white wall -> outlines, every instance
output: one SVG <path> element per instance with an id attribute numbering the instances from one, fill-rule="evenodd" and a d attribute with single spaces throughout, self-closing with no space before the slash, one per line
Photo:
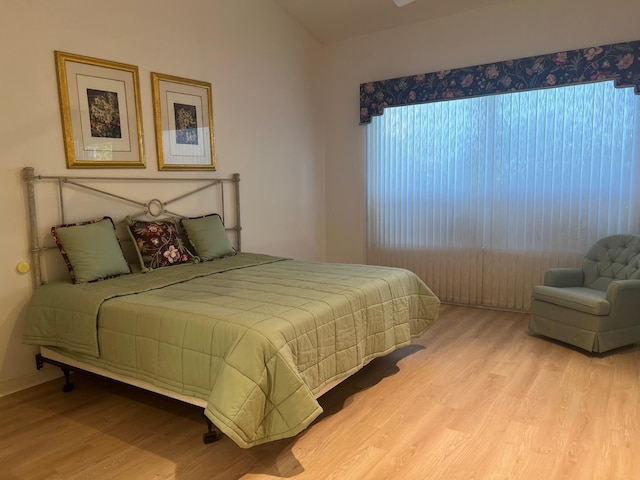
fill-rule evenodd
<path id="1" fill-rule="evenodd" d="M 640 0 L 518 0 L 431 21 L 331 44 L 325 48 L 326 61 L 325 70 L 326 119 L 327 261 L 365 262 L 365 127 L 359 126 L 359 83 L 524 57 L 592 46 L 640 39 Z"/>
<path id="2" fill-rule="evenodd" d="M 322 118 L 317 111 L 320 104 L 318 79 L 323 47 L 270 0 L 113 0 L 109 2 L 78 0 L 1 0 L 0 31 L 0 112 L 0 196 L 4 210 L 5 232 L 0 238 L 5 267 L 1 270 L 0 317 L 0 396 L 59 373 L 55 369 L 35 373 L 32 348 L 20 344 L 24 308 L 32 289 L 29 276 L 16 272 L 17 262 L 29 259 L 21 168 L 32 165 L 41 174 L 62 174 L 66 172 L 53 51 L 58 50 L 139 66 L 142 113 L 147 166 L 146 170 L 90 171 L 99 175 L 163 176 L 181 173 L 158 172 L 154 137 L 150 77 L 152 71 L 212 82 L 218 175 L 226 176 L 238 171 L 241 175 L 243 231 L 243 250 L 319 260 L 324 259 L 324 180 Z M 74 174 L 89 174 L 75 169 Z"/>

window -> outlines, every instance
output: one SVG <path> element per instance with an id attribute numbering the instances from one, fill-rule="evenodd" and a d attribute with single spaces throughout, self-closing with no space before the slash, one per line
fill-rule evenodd
<path id="1" fill-rule="evenodd" d="M 417 272 L 445 301 L 527 310 L 532 285 L 541 282 L 544 269 L 554 266 L 577 265 L 588 248 L 603 235 L 640 231 L 640 97 L 630 88 L 615 88 L 612 82 L 603 82 L 390 108 L 368 126 L 368 220 L 367 249 L 369 262 L 407 267 Z"/>

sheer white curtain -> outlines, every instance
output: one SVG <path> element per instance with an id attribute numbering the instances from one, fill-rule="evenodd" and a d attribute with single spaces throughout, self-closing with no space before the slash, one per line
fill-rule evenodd
<path id="1" fill-rule="evenodd" d="M 616 89 L 611 82 L 605 82 L 385 109 L 383 116 L 375 117 L 367 133 L 368 216 L 367 253 L 369 263 L 398 266 L 415 271 L 446 302 L 527 310 L 532 285 L 540 283 L 547 267 L 579 265 L 586 250 L 599 238 L 612 233 L 640 233 L 640 97 L 629 88 Z"/>

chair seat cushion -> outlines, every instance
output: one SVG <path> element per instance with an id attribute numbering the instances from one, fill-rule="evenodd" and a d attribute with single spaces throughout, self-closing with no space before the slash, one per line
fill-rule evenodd
<path id="1" fill-rule="evenodd" d="M 533 298 L 542 301 L 562 306 L 594 315 L 603 316 L 608 315 L 610 311 L 610 304 L 606 299 L 606 292 L 583 287 L 568 287 L 564 288 L 545 286 L 535 286 L 533 290 Z"/>

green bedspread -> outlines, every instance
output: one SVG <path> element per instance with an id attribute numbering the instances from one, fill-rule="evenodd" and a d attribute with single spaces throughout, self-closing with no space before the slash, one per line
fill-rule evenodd
<path id="1" fill-rule="evenodd" d="M 299 433 L 323 412 L 314 395 L 328 384 L 352 374 L 370 360 L 408 344 L 411 338 L 422 334 L 437 319 L 439 300 L 417 276 L 407 270 L 384 267 L 302 262 L 255 254 L 242 253 L 218 261 L 164 268 L 149 273 L 129 275 L 91 284 L 75 285 L 67 283 L 50 284 L 37 289 L 28 308 L 24 343 L 57 347 L 73 353 L 76 357 L 120 374 L 138 378 L 182 394 L 207 400 L 206 416 L 239 445 L 246 448 Z"/>

